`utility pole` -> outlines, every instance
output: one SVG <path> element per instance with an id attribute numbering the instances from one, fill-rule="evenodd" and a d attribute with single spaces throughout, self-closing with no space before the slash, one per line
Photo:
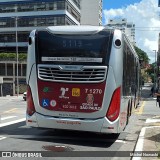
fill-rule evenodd
<path id="1" fill-rule="evenodd" d="M 160 62 L 159 51 L 158 49 L 157 56 L 157 80 L 158 88 L 160 84 L 158 83 L 160 83 L 159 80 L 159 68 Z"/>
<path id="2" fill-rule="evenodd" d="M 16 54 L 17 58 L 16 56 L 17 62 L 17 96 L 19 96 L 19 77 L 18 73 L 19 75 L 18 70 L 18 66 L 19 62 L 18 64 L 19 59 L 18 52 L 18 40 L 17 27 L 17 19 L 19 18 L 15 17 L 16 33 Z"/>
<path id="3" fill-rule="evenodd" d="M 157 51 L 156 50 L 152 50 L 155 52 L 155 61 L 154 74 L 154 84 L 157 89 L 157 53 L 156 55 Z"/>

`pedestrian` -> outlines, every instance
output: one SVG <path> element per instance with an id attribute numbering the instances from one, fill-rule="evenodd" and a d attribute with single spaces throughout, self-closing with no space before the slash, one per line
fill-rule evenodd
<path id="1" fill-rule="evenodd" d="M 152 96 L 153 98 L 155 91 L 155 89 L 154 84 L 151 88 L 151 92 L 150 96 Z"/>
<path id="2" fill-rule="evenodd" d="M 160 108 L 160 89 L 157 89 L 155 94 L 157 97 L 157 101 Z"/>

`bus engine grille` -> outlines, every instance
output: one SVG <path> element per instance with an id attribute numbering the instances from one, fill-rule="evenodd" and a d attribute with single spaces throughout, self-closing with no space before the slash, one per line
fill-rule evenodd
<path id="1" fill-rule="evenodd" d="M 107 71 L 107 67 L 95 66 L 84 66 L 79 70 L 64 70 L 59 66 L 52 66 L 38 65 L 38 78 L 45 81 L 63 82 L 67 82 L 86 83 L 96 83 L 103 82 L 106 78 Z"/>

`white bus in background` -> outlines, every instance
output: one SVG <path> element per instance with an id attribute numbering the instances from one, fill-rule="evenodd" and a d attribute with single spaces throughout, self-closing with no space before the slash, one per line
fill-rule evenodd
<path id="1" fill-rule="evenodd" d="M 119 30 L 108 29 L 104 27 L 97 26 L 55 26 L 44 29 L 32 31 L 29 38 L 27 68 L 27 82 L 28 86 L 27 93 L 27 103 L 26 122 L 28 126 L 34 127 L 73 130 L 94 132 L 105 133 L 119 133 L 123 131 L 128 122 L 132 109 L 132 107 L 138 105 L 139 85 L 139 59 L 133 47 L 123 32 Z"/>

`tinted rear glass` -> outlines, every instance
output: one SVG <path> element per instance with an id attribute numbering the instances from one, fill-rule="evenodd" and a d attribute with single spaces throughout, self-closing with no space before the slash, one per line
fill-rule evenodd
<path id="1" fill-rule="evenodd" d="M 89 65 L 93 63 L 97 65 L 101 65 L 108 64 L 113 36 L 112 31 L 104 30 L 95 34 L 85 35 L 74 35 L 58 34 L 60 35 L 50 33 L 47 31 L 37 31 L 36 34 L 36 49 L 37 53 L 38 63 L 44 63 L 65 64 L 89 64 Z"/>

